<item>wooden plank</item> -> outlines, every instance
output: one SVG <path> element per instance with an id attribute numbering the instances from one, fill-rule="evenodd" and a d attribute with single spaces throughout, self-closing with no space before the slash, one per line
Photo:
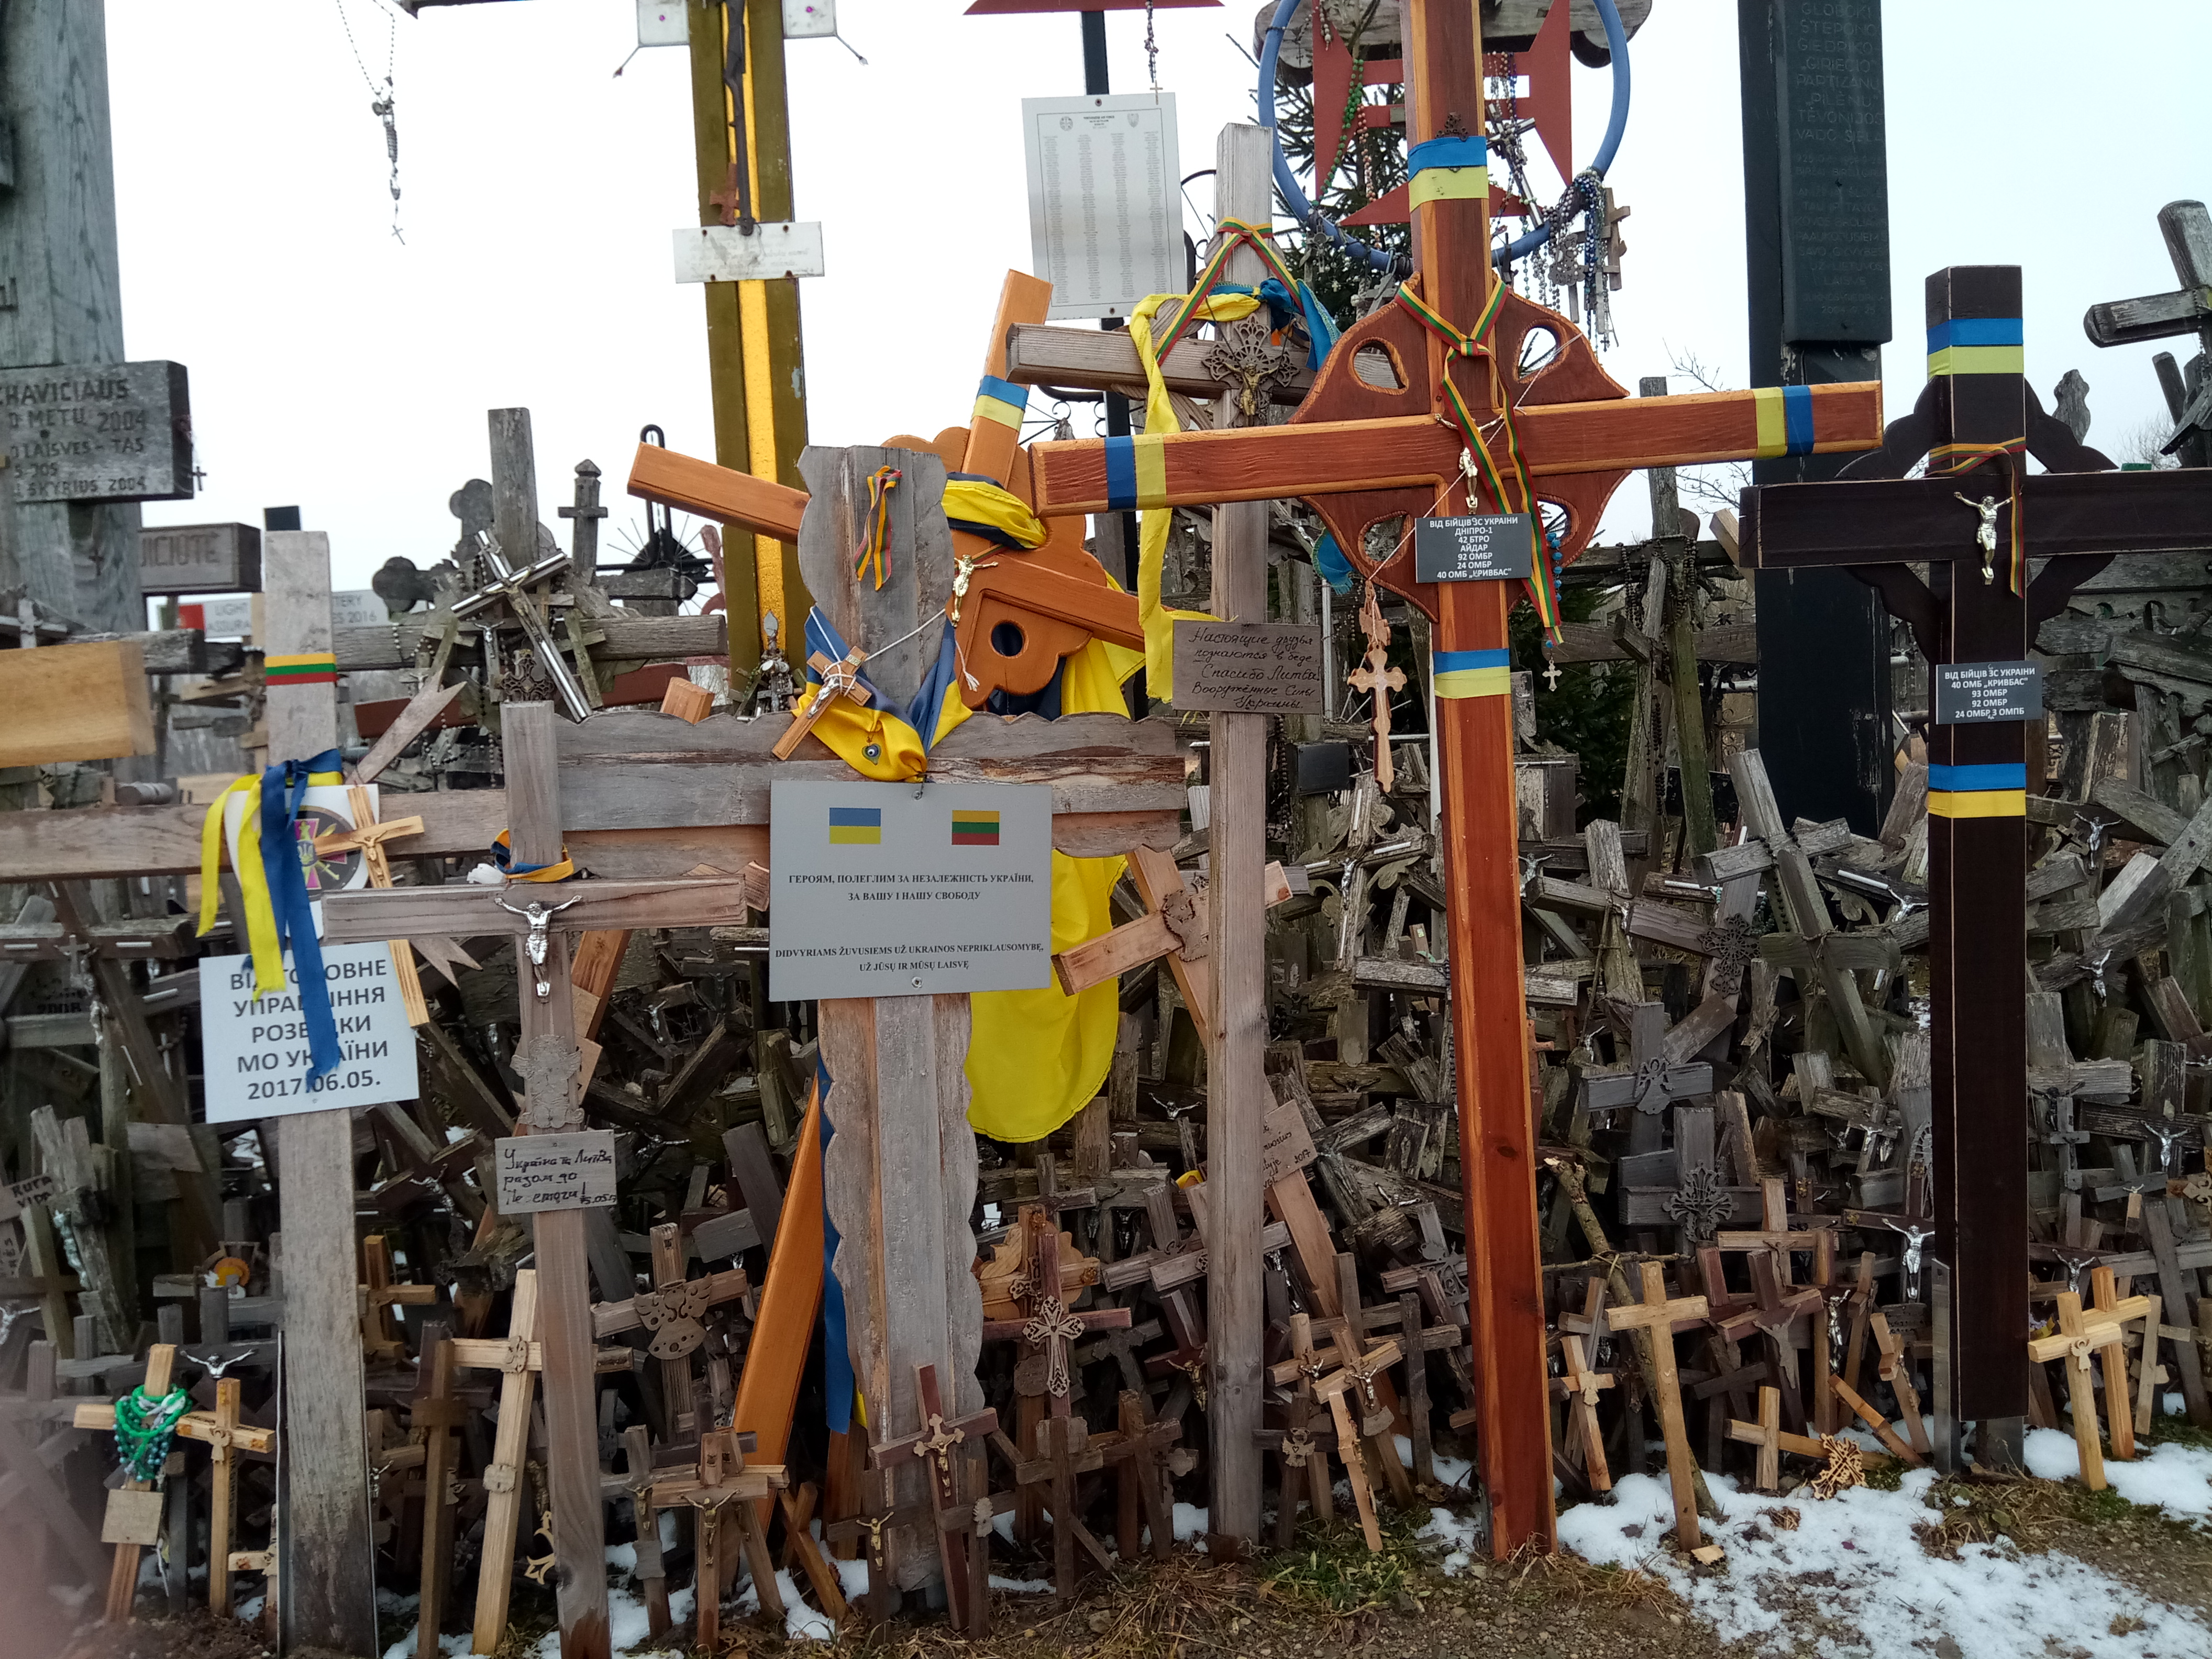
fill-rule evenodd
<path id="1" fill-rule="evenodd" d="M 605 638 L 592 652 L 599 661 L 672 661 L 695 656 L 719 656 L 726 653 L 726 624 L 720 612 L 699 616 L 655 617 L 621 616 L 592 619 L 592 629 Z M 359 625 L 336 629 L 331 647 L 341 672 L 407 668 L 415 663 L 417 646 L 426 630 L 434 640 L 445 623 L 440 619 L 434 628 L 425 619 L 439 614 L 424 611 L 381 625 Z"/>
<path id="2" fill-rule="evenodd" d="M 357 1654 L 377 1651 L 372 1547 L 368 1531 L 361 1331 L 357 1317 L 352 1119 L 346 1110 L 325 1110 L 264 1121 L 263 1133 L 276 1140 L 286 1284 L 285 1522 L 280 1534 L 287 1578 L 281 1613 L 287 1644 Z M 306 654 L 330 649 L 330 550 L 322 532 L 269 532 L 264 539 L 265 644 L 276 654 Z M 336 685 L 270 684 L 266 717 L 271 760 L 305 759 L 337 744 Z"/>
<path id="3" fill-rule="evenodd" d="M 1268 1029 L 1266 881 L 1267 716 L 1216 712 L 1210 716 L 1209 908 L 1212 1000 L 1207 1073 L 1207 1412 L 1212 1480 L 1210 1532 L 1249 1547 L 1259 1541 L 1261 1509 L 1262 1343 L 1266 1318 L 1261 1253 L 1263 1119 L 1272 1099 L 1264 1068 Z M 1268 615 L 1268 507 L 1262 500 L 1216 507 L 1212 522 L 1212 614 L 1225 621 L 1265 622 Z M 1255 125 L 1233 124 L 1222 129 L 1217 149 L 1216 203 L 1219 215 L 1254 222 L 1265 220 L 1273 202 L 1273 133 Z M 1258 252 L 1240 247 L 1225 270 L 1231 280 L 1256 286 L 1267 274 Z M 1216 402 L 1216 421 L 1224 426 L 1244 422 L 1236 398 L 1224 395 Z"/>
<path id="4" fill-rule="evenodd" d="M 0 652 L 0 706 L 8 709 L 8 719 L 0 724 L 0 767 L 29 766 L 58 762 L 81 762 L 153 753 L 155 746 L 146 672 L 141 647 L 133 641 L 118 641 Z"/>
<path id="5" fill-rule="evenodd" d="M 787 542 L 797 540 L 808 498 L 806 493 L 653 445 L 640 443 L 626 487 L 633 496 Z"/>
<path id="6" fill-rule="evenodd" d="M 427 686 L 414 697 L 378 738 L 367 755 L 349 771 L 349 781 L 361 785 L 374 782 L 417 736 L 431 726 L 455 699 L 470 688 L 465 680 L 444 687 Z"/>
<path id="7" fill-rule="evenodd" d="M 822 1115 L 819 1098 L 811 1091 L 793 1159 L 791 1187 L 779 1219 L 762 1230 L 774 1237 L 769 1268 L 734 1408 L 733 1428 L 756 1435 L 757 1455 L 765 1461 L 783 1462 L 799 1391 L 823 1291 L 823 1261 Z M 760 1198 L 740 1176 L 740 1189 L 758 1220 Z"/>
<path id="8" fill-rule="evenodd" d="M 1020 385 L 1095 390 L 1123 389 L 1141 399 L 1147 380 L 1127 331 L 1107 331 L 1041 324 L 1017 324 L 1006 331 L 1006 378 Z M 1186 338 L 1171 349 L 1158 365 L 1169 390 L 1191 398 L 1211 398 L 1219 391 L 1218 382 L 1204 369 L 1203 361 L 1212 349 L 1211 343 Z M 1292 406 L 1302 401 L 1314 380 L 1313 371 L 1303 369 L 1282 382 L 1267 383 L 1272 402 Z"/>

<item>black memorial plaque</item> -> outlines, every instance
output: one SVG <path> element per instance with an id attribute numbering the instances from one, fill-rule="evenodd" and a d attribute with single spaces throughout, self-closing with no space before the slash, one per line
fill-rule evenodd
<path id="1" fill-rule="evenodd" d="M 2043 713 L 2041 668 L 2032 662 L 1941 664 L 1934 665 L 1934 718 L 1938 726 L 2021 721 L 2039 718 Z"/>
<path id="2" fill-rule="evenodd" d="M 0 434 L 18 502 L 124 501 L 191 498 L 194 491 L 187 377 L 184 365 L 162 361 L 0 369 Z"/>
<path id="3" fill-rule="evenodd" d="M 1419 519 L 1416 521 L 1414 540 L 1416 581 L 1526 580 L 1532 574 L 1532 541 L 1529 519 L 1526 514 Z"/>
<path id="4" fill-rule="evenodd" d="M 1881 0 L 1776 0 L 1779 50 L 1775 61 L 1780 182 L 1784 339 L 1836 344 L 1881 344 L 1892 337 Z"/>

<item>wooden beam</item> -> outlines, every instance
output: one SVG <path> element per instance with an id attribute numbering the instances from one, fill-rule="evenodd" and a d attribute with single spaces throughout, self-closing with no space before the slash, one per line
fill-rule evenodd
<path id="1" fill-rule="evenodd" d="M 1006 330 L 1007 378 L 1021 385 L 1095 390 L 1125 389 L 1141 396 L 1147 380 L 1127 331 L 1107 331 L 1039 324 L 1016 325 Z M 1194 398 L 1213 398 L 1219 390 L 1218 380 L 1205 371 L 1202 362 L 1212 349 L 1211 343 L 1186 339 L 1171 349 L 1159 365 L 1169 390 Z M 1303 369 L 1283 383 L 1268 383 L 1272 402 L 1290 405 L 1297 404 L 1313 385 L 1314 372 Z"/>
<path id="2" fill-rule="evenodd" d="M 785 541 L 796 541 L 808 497 L 806 493 L 656 446 L 640 444 L 626 487 L 633 496 Z"/>

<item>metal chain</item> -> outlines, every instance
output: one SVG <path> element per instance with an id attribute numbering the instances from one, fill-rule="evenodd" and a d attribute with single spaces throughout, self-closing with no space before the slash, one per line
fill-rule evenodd
<path id="1" fill-rule="evenodd" d="M 1160 89 L 1158 76 L 1158 52 L 1154 28 L 1154 0 L 1146 0 L 1146 27 L 1145 47 L 1147 54 L 1150 88 L 1156 97 Z"/>
<path id="2" fill-rule="evenodd" d="M 393 202 L 392 234 L 404 246 L 404 239 L 400 228 L 398 206 L 401 196 L 399 177 L 394 85 L 397 36 L 396 18 L 386 9 L 388 40 L 386 70 L 381 88 L 366 65 L 342 0 L 334 0 L 349 48 L 373 98 L 371 111 L 384 125 L 390 169 L 389 188 Z"/>

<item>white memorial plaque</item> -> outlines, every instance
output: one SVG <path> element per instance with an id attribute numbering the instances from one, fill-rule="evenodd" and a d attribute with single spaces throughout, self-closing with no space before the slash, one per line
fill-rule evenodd
<path id="1" fill-rule="evenodd" d="M 823 229 L 820 222 L 757 222 L 749 235 L 738 227 L 717 225 L 680 228 L 672 233 L 675 279 L 678 283 L 737 282 L 822 276 L 826 271 Z"/>
<path id="2" fill-rule="evenodd" d="M 292 951 L 284 954 L 284 994 L 257 998 L 250 955 L 204 957 L 199 966 L 203 1064 L 208 1121 L 221 1122 L 410 1100 L 419 1094 L 416 1046 L 386 943 L 325 946 L 321 951 L 342 1058 L 336 1069 L 309 1083 L 310 1048 Z"/>
<path id="3" fill-rule="evenodd" d="M 1146 296 L 1184 290 L 1188 279 L 1174 95 L 1143 94 L 1022 100 L 1034 270 L 1054 284 L 1049 319 L 1127 316 Z"/>
<path id="4" fill-rule="evenodd" d="M 790 782 L 774 784 L 771 805 L 770 997 L 779 1001 L 830 997 L 875 997 L 1040 988 L 1051 983 L 1051 788 L 1042 786 Z"/>
<path id="5" fill-rule="evenodd" d="M 616 1202 L 616 1156 L 614 1135 L 610 1130 L 535 1134 L 495 1140 L 496 1204 L 501 1214 L 608 1206 Z"/>

